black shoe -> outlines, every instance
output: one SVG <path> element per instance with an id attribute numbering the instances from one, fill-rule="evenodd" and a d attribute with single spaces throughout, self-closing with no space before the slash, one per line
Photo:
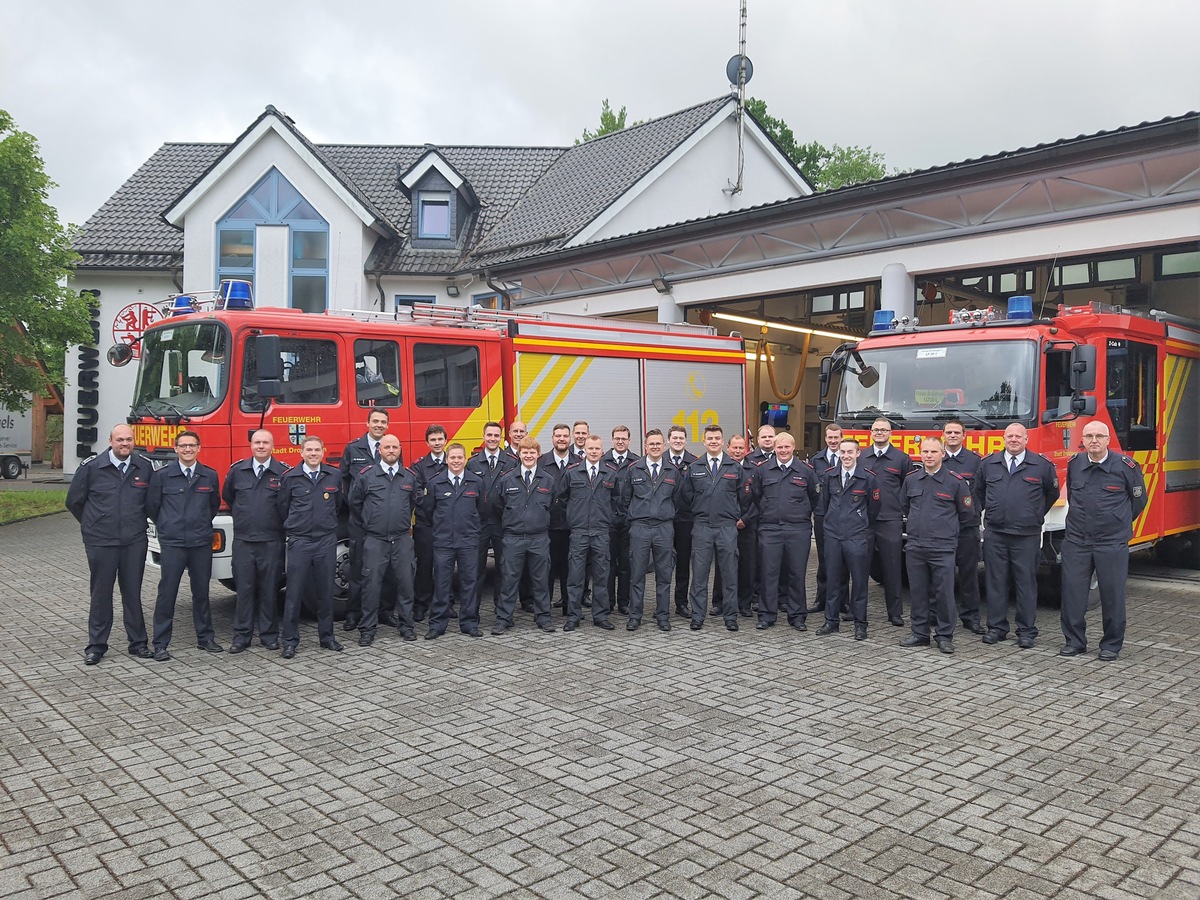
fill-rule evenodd
<path id="1" fill-rule="evenodd" d="M 825 608 L 825 603 L 814 603 L 806 609 L 808 613 L 824 612 Z"/>
<path id="2" fill-rule="evenodd" d="M 327 641 L 320 642 L 320 648 L 335 652 L 342 652 L 344 649 L 343 645 L 339 643 L 336 639 L 331 639 Z"/>
<path id="3" fill-rule="evenodd" d="M 443 635 L 444 631 L 431 629 L 425 634 L 424 639 L 427 641 L 434 640 Z"/>
<path id="4" fill-rule="evenodd" d="M 1034 647 L 1035 643 L 1035 637 L 1028 635 L 1020 635 L 1017 644 L 1019 649 L 1030 649 Z"/>
<path id="5" fill-rule="evenodd" d="M 727 631 L 734 632 L 739 631 L 739 626 L 737 620 L 725 622 L 725 627 Z"/>
<path id="6" fill-rule="evenodd" d="M 615 626 L 611 622 L 607 620 L 597 622 L 593 622 L 595 626 L 604 630 L 608 630 L 609 631 L 614 630 Z"/>
<path id="7" fill-rule="evenodd" d="M 1071 657 L 1083 654 L 1086 652 L 1086 648 L 1083 648 L 1072 645 L 1066 645 L 1058 651 L 1058 656 L 1065 657 Z"/>
<path id="8" fill-rule="evenodd" d="M 360 632 L 358 643 L 360 647 L 368 647 L 373 644 L 375 637 L 374 632 Z"/>
<path id="9" fill-rule="evenodd" d="M 261 645 L 264 649 L 273 650 L 279 650 L 279 645 L 277 641 L 271 640 L 273 641 L 262 641 Z"/>
<path id="10" fill-rule="evenodd" d="M 755 625 L 756 630 L 766 630 L 770 628 L 774 623 L 764 621 L 760 621 Z"/>
<path id="11" fill-rule="evenodd" d="M 224 653 L 224 648 L 211 639 L 209 641 L 197 644 L 198 649 L 201 649 L 211 653 Z"/>
<path id="12" fill-rule="evenodd" d="M 743 618 L 752 618 L 755 616 L 755 612 L 749 609 L 739 610 L 739 615 Z"/>
<path id="13" fill-rule="evenodd" d="M 347 616 L 343 624 L 343 630 L 348 631 L 352 631 L 357 630 L 359 626 L 360 618 L 358 617 Z"/>
<path id="14" fill-rule="evenodd" d="M 97 665 L 100 661 L 103 654 L 97 651 L 89 651 L 85 653 L 84 660 L 84 664 L 87 666 Z"/>
<path id="15" fill-rule="evenodd" d="M 900 616 L 889 616 L 889 624 L 896 627 L 903 627 L 905 623 L 903 618 Z"/>
<path id="16" fill-rule="evenodd" d="M 415 633 L 412 629 L 407 629 L 400 632 L 403 640 L 407 642 L 416 641 L 417 637 Z"/>
<path id="17" fill-rule="evenodd" d="M 839 625 L 836 621 L 832 622 L 826 619 L 826 623 L 815 633 L 819 636 L 824 636 L 840 632 Z"/>
<path id="18" fill-rule="evenodd" d="M 138 647 L 130 649 L 129 654 L 132 656 L 143 659 L 148 659 L 153 658 L 153 652 L 147 646 L 143 645 Z"/>
<path id="19" fill-rule="evenodd" d="M 915 647 L 930 646 L 930 640 L 927 636 L 923 638 L 916 635 L 910 635 L 899 643 L 900 646 L 910 648 Z"/>
<path id="20" fill-rule="evenodd" d="M 952 654 L 956 651 L 952 640 L 948 638 L 939 638 L 936 640 L 937 648 L 944 654 Z"/>
<path id="21" fill-rule="evenodd" d="M 663 632 L 670 632 L 672 627 L 670 621 L 665 620 L 657 623 L 658 629 Z"/>
<path id="22" fill-rule="evenodd" d="M 291 659 L 295 657 L 297 650 L 296 645 L 285 645 L 282 650 L 281 655 L 283 659 Z"/>
<path id="23" fill-rule="evenodd" d="M 963 622 L 963 627 L 975 634 L 979 635 L 983 635 L 987 633 L 987 628 L 976 620 L 975 622 Z"/>
<path id="24" fill-rule="evenodd" d="M 994 631 L 987 631 L 982 638 L 982 643 L 991 645 L 1005 641 L 1008 634 Z"/>
<path id="25" fill-rule="evenodd" d="M 478 627 L 470 627 L 462 631 L 463 634 L 474 638 L 482 637 L 482 631 Z"/>
<path id="26" fill-rule="evenodd" d="M 241 653 L 248 649 L 249 646 L 249 642 L 238 641 L 234 641 L 231 645 L 229 652 L 232 654 L 236 654 Z"/>
<path id="27" fill-rule="evenodd" d="M 157 661 L 169 661 L 171 657 L 168 651 L 164 648 L 160 649 L 155 649 L 153 658 Z"/>
<path id="28" fill-rule="evenodd" d="M 394 614 L 387 614 L 379 616 L 379 625 L 386 627 L 400 627 L 400 620 L 398 616 Z"/>
<path id="29" fill-rule="evenodd" d="M 564 623 L 562 631 L 567 632 L 571 632 L 575 631 L 578 626 L 578 623 L 572 620 L 569 620 Z"/>
<path id="30" fill-rule="evenodd" d="M 531 601 L 523 600 L 520 603 L 520 607 L 522 611 L 529 612 L 533 612 L 533 605 Z"/>
<path id="31" fill-rule="evenodd" d="M 676 605 L 675 610 L 676 614 L 683 617 L 690 617 L 690 610 L 685 606 Z"/>
<path id="32" fill-rule="evenodd" d="M 497 622 L 490 631 L 491 635 L 496 636 L 504 635 L 508 631 L 511 626 Z"/>
<path id="33" fill-rule="evenodd" d="M 1108 649 L 1101 649 L 1098 655 L 1098 660 L 1108 662 L 1117 660 L 1119 657 L 1119 651 Z"/>
<path id="34" fill-rule="evenodd" d="M 701 630 L 703 626 L 703 622 L 692 621 L 690 624 L 690 629 L 693 631 L 697 631 Z"/>
<path id="35" fill-rule="evenodd" d="M 618 615 L 628 615 L 629 611 L 628 603 L 624 605 L 618 605 L 617 610 Z"/>
<path id="36" fill-rule="evenodd" d="M 640 626 L 640 622 L 636 620 L 631 620 L 627 621 L 626 630 L 632 632 L 637 630 Z"/>
<path id="37" fill-rule="evenodd" d="M 551 622 L 546 622 L 539 625 L 540 630 L 546 633 L 553 633 L 557 631 L 557 629 Z"/>
<path id="38" fill-rule="evenodd" d="M 806 622 L 804 620 L 800 620 L 795 622 L 789 623 L 790 627 L 798 631 L 805 632 L 808 630 Z"/>
<path id="39" fill-rule="evenodd" d="M 854 640 L 859 641 L 865 640 L 867 636 L 867 625 L 856 622 L 854 630 Z"/>

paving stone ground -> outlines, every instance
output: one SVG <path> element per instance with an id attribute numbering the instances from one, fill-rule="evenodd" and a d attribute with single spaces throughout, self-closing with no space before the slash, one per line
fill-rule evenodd
<path id="1" fill-rule="evenodd" d="M 956 656 L 897 647 L 904 630 L 874 623 L 866 642 L 783 629 L 729 633 L 712 620 L 703 631 L 643 629 L 541 634 L 524 614 L 509 636 L 473 640 L 452 632 L 436 642 L 405 643 L 385 632 L 369 650 L 348 642 L 344 654 L 320 651 L 310 622 L 292 662 L 257 647 L 241 655 L 210 655 L 195 648 L 187 589 L 181 595 L 171 663 L 127 657 L 119 623 L 102 664 L 84 668 L 87 570 L 74 521 L 61 514 L 0 528 L 0 898 L 299 897 L 1063 898 L 1200 897 L 1200 580 L 1131 579 L 1129 640 L 1118 663 L 1094 659 L 1098 613 L 1088 614 L 1092 655 L 1060 660 L 1056 610 L 1042 607 L 1037 648 L 988 647 L 960 633 Z M 218 638 L 228 646 L 232 597 L 213 585 Z M 871 616 L 884 623 L 882 596 L 872 587 Z M 148 617 L 157 578 L 148 574 L 144 599 Z"/>

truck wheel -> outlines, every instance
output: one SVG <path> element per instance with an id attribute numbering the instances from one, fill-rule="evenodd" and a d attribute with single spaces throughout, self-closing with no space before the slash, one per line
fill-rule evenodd
<path id="1" fill-rule="evenodd" d="M 218 579 L 219 583 L 230 592 L 236 594 L 236 582 L 231 578 L 227 579 Z"/>
<path id="2" fill-rule="evenodd" d="M 21 474 L 22 468 L 20 460 L 15 457 L 5 457 L 0 463 L 0 472 L 4 479 L 11 480 L 18 478 Z"/>

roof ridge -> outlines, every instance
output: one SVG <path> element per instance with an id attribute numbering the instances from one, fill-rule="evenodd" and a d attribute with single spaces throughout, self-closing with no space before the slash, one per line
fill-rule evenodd
<path id="1" fill-rule="evenodd" d="M 685 114 L 705 106 L 729 101 L 735 99 L 732 94 L 725 94 L 672 112 L 650 118 L 640 122 L 580 142 L 571 147 L 590 145 L 605 139 L 624 134 L 628 134 L 646 126 L 662 122 L 673 117 Z"/>

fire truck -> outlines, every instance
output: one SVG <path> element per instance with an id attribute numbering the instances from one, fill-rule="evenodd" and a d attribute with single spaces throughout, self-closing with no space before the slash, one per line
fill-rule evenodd
<path id="1" fill-rule="evenodd" d="M 393 314 L 354 310 L 311 315 L 289 309 L 255 306 L 251 284 L 229 280 L 210 296 L 175 295 L 164 301 L 164 318 L 140 335 L 141 354 L 129 419 L 137 448 L 159 466 L 173 460 L 176 433 L 187 428 L 201 435 L 201 460 L 224 477 L 231 463 L 247 456 L 250 435 L 261 427 L 273 432 L 276 457 L 289 467 L 298 464 L 304 438 L 319 435 L 327 447 L 327 462 L 336 466 L 346 444 L 364 433 L 371 409 L 386 408 L 406 462 L 426 454 L 425 428 L 436 423 L 471 452 L 480 446 L 484 423 L 522 421 L 547 451 L 553 425 L 585 418 L 595 433 L 607 436 L 615 425 L 628 425 L 636 439 L 648 428 L 682 424 L 697 444 L 706 425 L 719 422 L 730 434 L 745 429 L 745 353 L 741 337 L 718 336 L 713 328 L 550 314 L 539 315 L 428 305 L 400 308 Z M 213 522 L 214 576 L 230 587 L 232 522 L 224 507 Z M 110 364 L 123 366 L 133 357 L 132 344 L 118 344 L 107 353 Z M 152 529 L 150 560 L 156 562 L 157 546 Z"/>
<path id="2" fill-rule="evenodd" d="M 947 324 L 927 326 L 884 309 L 876 313 L 873 330 L 861 342 L 843 344 L 821 364 L 819 414 L 823 420 L 840 422 L 848 435 L 868 445 L 870 423 L 881 415 L 893 421 L 892 443 L 917 460 L 922 436 L 939 435 L 946 418 L 960 418 L 967 432 L 966 446 L 983 456 L 1003 448 L 1003 430 L 1013 422 L 1027 426 L 1030 448 L 1054 462 L 1063 493 L 1043 524 L 1043 562 L 1058 565 L 1066 512 L 1066 462 L 1080 449 L 1082 425 L 1095 417 L 1109 426 L 1113 447 L 1135 458 L 1144 473 L 1150 503 L 1135 524 L 1131 552 L 1158 544 L 1161 557 L 1171 565 L 1200 566 L 1200 323 L 1154 310 L 1145 315 L 1099 303 L 1077 306 L 1059 305 L 1051 318 L 1034 318 L 1032 297 L 1012 297 L 1005 309 L 953 311 Z"/>

